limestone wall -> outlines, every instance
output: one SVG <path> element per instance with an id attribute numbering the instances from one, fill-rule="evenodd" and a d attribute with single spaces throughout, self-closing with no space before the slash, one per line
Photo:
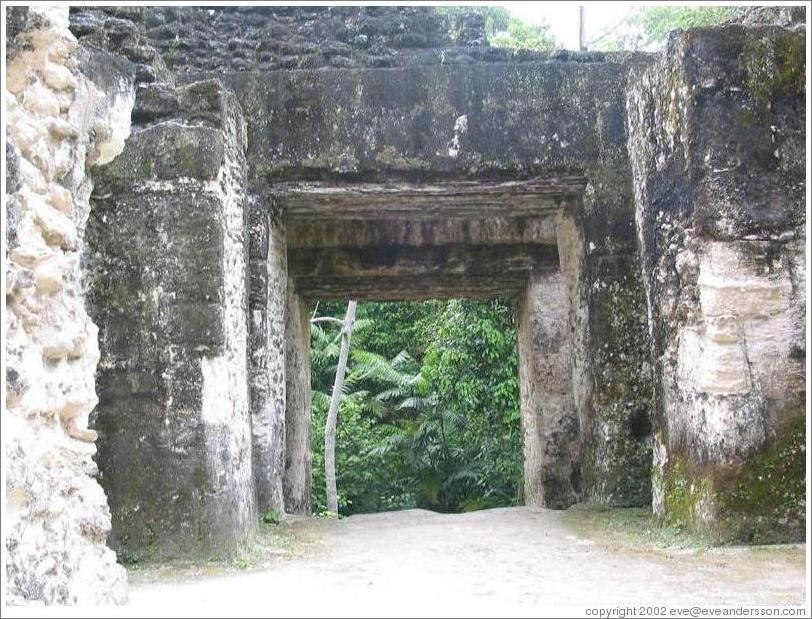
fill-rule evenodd
<path id="1" fill-rule="evenodd" d="M 88 429 L 88 416 L 97 402 L 93 379 L 99 357 L 96 328 L 85 310 L 80 271 L 83 232 L 90 207 L 88 201 L 93 185 L 87 173 L 89 166 L 105 164 L 119 153 L 130 130 L 130 113 L 133 103 L 133 72 L 128 63 L 82 50 L 68 28 L 68 8 L 37 7 L 9 9 L 7 75 L 4 93 L 7 127 L 7 191 L 6 320 L 4 328 L 7 411 L 2 422 L 6 464 L 6 566 L 8 603 L 85 604 L 121 602 L 126 599 L 126 574 L 105 542 L 111 525 L 105 494 L 94 478 L 95 432 Z"/>
<path id="2" fill-rule="evenodd" d="M 803 538 L 805 457 L 804 440 L 806 280 L 804 258 L 805 234 L 804 36 L 779 28 L 733 26 L 674 34 L 658 64 L 636 76 L 628 97 L 629 144 L 635 179 L 636 213 L 656 374 L 654 510 L 666 520 L 704 530 L 719 538 L 761 541 Z"/>

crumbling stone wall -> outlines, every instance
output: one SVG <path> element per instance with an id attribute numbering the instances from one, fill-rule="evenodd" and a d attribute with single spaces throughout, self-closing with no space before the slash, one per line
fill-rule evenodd
<path id="1" fill-rule="evenodd" d="M 6 566 L 8 603 L 82 604 L 117 603 L 126 600 L 126 575 L 105 543 L 110 527 L 110 515 L 103 490 L 92 476 L 98 472 L 93 461 L 95 432 L 87 428 L 88 416 L 97 402 L 93 379 L 99 357 L 96 328 L 86 312 L 79 265 L 92 185 L 86 169 L 108 162 L 121 151 L 130 129 L 130 113 L 133 103 L 133 73 L 129 64 L 111 56 L 82 49 L 68 29 L 68 7 L 8 8 L 7 77 L 4 94 L 7 114 L 7 217 L 5 365 L 7 390 L 3 429 L 6 463 Z"/>
<path id="2" fill-rule="evenodd" d="M 116 37 L 118 32 L 136 30 L 172 71 L 178 74 L 205 71 L 223 73 L 259 70 L 265 72 L 280 70 L 330 68 L 382 68 L 429 61 L 435 63 L 467 63 L 485 56 L 502 61 L 512 55 L 509 51 L 488 48 L 482 17 L 474 14 L 452 17 L 425 7 L 391 6 L 344 7 L 286 6 L 245 7 L 234 6 L 204 7 L 180 7 L 111 7 L 99 8 L 75 7 L 72 11 L 72 25 L 79 36 Z"/>
<path id="3" fill-rule="evenodd" d="M 628 99 L 629 145 L 635 177 L 636 213 L 656 375 L 654 509 L 666 520 L 704 530 L 721 539 L 764 541 L 804 538 L 805 488 L 805 253 L 805 38 L 782 28 L 729 26 L 674 34 L 659 62 L 635 77 Z"/>

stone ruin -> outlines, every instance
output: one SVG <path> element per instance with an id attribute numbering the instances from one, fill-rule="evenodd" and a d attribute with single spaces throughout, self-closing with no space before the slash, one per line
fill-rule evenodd
<path id="1" fill-rule="evenodd" d="M 418 299 L 511 295 L 516 298 L 527 505 L 560 509 L 586 501 L 615 506 L 650 505 L 659 517 L 727 541 L 794 541 L 805 536 L 805 54 L 803 9 L 778 11 L 781 25 L 765 24 L 764 11 L 749 11 L 742 23 L 673 33 L 664 53 L 514 52 L 489 47 L 481 19 L 412 7 L 203 7 L 7 8 L 6 409 L 4 416 L 8 599 L 13 603 L 108 603 L 126 600 L 126 575 L 115 558 L 164 558 L 227 553 L 252 537 L 260 514 L 270 508 L 298 514 L 310 513 L 309 301 L 315 299 Z"/>

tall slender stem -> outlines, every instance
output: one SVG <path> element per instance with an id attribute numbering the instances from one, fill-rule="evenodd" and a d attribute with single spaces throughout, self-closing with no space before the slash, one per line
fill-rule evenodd
<path id="1" fill-rule="evenodd" d="M 326 421 L 324 442 L 325 450 L 325 478 L 327 505 L 328 511 L 337 516 L 338 510 L 335 463 L 335 450 L 336 432 L 338 420 L 338 414 L 347 366 L 348 356 L 355 319 L 357 301 L 351 300 L 348 304 L 347 311 L 342 325 L 340 354 L 329 408 Z"/>

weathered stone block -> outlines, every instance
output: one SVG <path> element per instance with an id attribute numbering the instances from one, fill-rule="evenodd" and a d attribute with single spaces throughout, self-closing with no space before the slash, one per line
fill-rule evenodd
<path id="1" fill-rule="evenodd" d="M 182 126 L 172 122 L 163 122 L 139 131 L 131 139 L 126 150 L 109 165 L 101 168 L 97 174 L 99 190 L 107 186 L 120 187 L 125 183 L 144 181 L 191 179 L 203 181 L 216 179 L 224 160 L 224 145 L 221 131 L 208 127 Z"/>
<path id="2" fill-rule="evenodd" d="M 178 97 L 175 88 L 165 84 L 155 84 L 141 87 L 138 92 L 135 106 L 132 113 L 132 122 L 137 123 L 151 123 L 168 118 L 175 117 L 179 111 Z"/>
<path id="3" fill-rule="evenodd" d="M 269 214 L 265 205 L 259 204 L 260 200 L 253 200 L 248 211 L 249 251 L 249 260 L 267 260 L 269 247 Z"/>
<path id="4" fill-rule="evenodd" d="M 251 295 L 249 300 L 250 322 L 250 389 L 252 420 L 254 481 L 256 489 L 258 509 L 262 511 L 273 509 L 285 511 L 284 489 L 286 441 L 286 341 L 290 335 L 286 333 L 287 273 L 287 241 L 284 227 L 265 201 L 258 197 L 251 201 L 248 220 L 250 243 L 249 255 L 253 257 L 249 263 L 251 286 Z"/>

